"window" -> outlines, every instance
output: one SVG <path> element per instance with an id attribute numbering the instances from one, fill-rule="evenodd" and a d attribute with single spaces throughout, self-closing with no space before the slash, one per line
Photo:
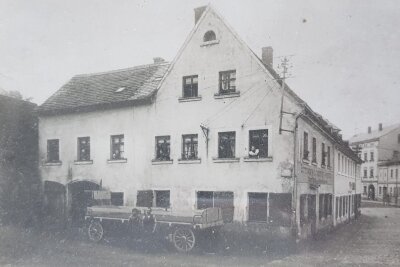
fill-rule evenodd
<path id="1" fill-rule="evenodd" d="M 253 130 L 249 131 L 249 157 L 260 158 L 264 158 L 268 157 L 268 130 L 264 129 L 266 130 Z"/>
<path id="2" fill-rule="evenodd" d="M 218 157 L 221 158 L 234 158 L 235 156 L 235 132 L 222 132 L 218 134 L 219 139 L 218 142 Z"/>
<path id="3" fill-rule="evenodd" d="M 379 195 L 383 194 L 382 193 L 382 187 L 380 185 L 379 190 Z"/>
<path id="4" fill-rule="evenodd" d="M 374 152 L 370 152 L 370 161 L 374 161 Z"/>
<path id="5" fill-rule="evenodd" d="M 340 167 L 341 163 L 341 160 L 340 153 L 338 153 L 338 172 L 341 172 L 341 165 Z"/>
<path id="6" fill-rule="evenodd" d="M 398 178 L 398 168 L 397 170 L 396 168 L 395 173 L 396 178 Z"/>
<path id="7" fill-rule="evenodd" d="M 304 132 L 303 141 L 303 159 L 308 160 L 309 153 L 308 146 L 308 133 L 306 132 Z"/>
<path id="8" fill-rule="evenodd" d="M 182 138 L 182 159 L 186 160 L 197 159 L 198 157 L 198 135 L 196 134 L 191 134 L 189 135 L 183 135 Z"/>
<path id="9" fill-rule="evenodd" d="M 327 166 L 330 167 L 331 167 L 331 150 L 330 146 L 327 146 Z"/>
<path id="10" fill-rule="evenodd" d="M 170 191 L 168 190 L 156 190 L 155 193 L 155 207 L 167 208 L 170 207 Z"/>
<path id="11" fill-rule="evenodd" d="M 123 201 L 124 193 L 122 192 L 111 192 L 111 205 L 118 206 L 123 206 Z"/>
<path id="12" fill-rule="evenodd" d="M 90 159 L 90 137 L 79 137 L 78 140 L 78 161 L 89 161 Z"/>
<path id="13" fill-rule="evenodd" d="M 137 206 L 140 207 L 152 207 L 169 208 L 170 206 L 170 191 L 168 190 L 139 190 L 137 193 Z"/>
<path id="14" fill-rule="evenodd" d="M 137 201 L 136 206 L 141 207 L 152 207 L 153 205 L 153 191 L 151 190 L 139 190 L 137 193 Z"/>
<path id="15" fill-rule="evenodd" d="M 367 175 L 367 171 L 368 173 L 367 168 L 364 168 L 364 173 L 363 177 L 366 178 L 367 178 L 368 174 Z"/>
<path id="16" fill-rule="evenodd" d="M 370 178 L 373 178 L 374 176 L 374 170 L 372 167 L 370 170 Z"/>
<path id="17" fill-rule="evenodd" d="M 219 73 L 219 93 L 222 94 L 227 94 L 232 93 L 236 91 L 236 70 L 232 70 L 230 71 L 224 71 Z"/>
<path id="18" fill-rule="evenodd" d="M 321 145 L 321 165 L 324 166 L 326 165 L 326 158 L 325 145 L 323 142 Z"/>
<path id="19" fill-rule="evenodd" d="M 197 209 L 205 209 L 211 207 L 219 207 L 222 211 L 222 215 L 224 222 L 232 222 L 234 213 L 234 196 L 233 192 L 227 191 L 197 191 Z"/>
<path id="20" fill-rule="evenodd" d="M 312 141 L 312 162 L 315 163 L 317 162 L 317 158 L 316 151 L 317 149 L 316 138 L 313 138 Z"/>
<path id="21" fill-rule="evenodd" d="M 364 186 L 363 189 L 364 189 L 363 192 L 365 196 L 367 193 L 367 186 Z"/>
<path id="22" fill-rule="evenodd" d="M 50 162 L 59 162 L 59 139 L 54 139 L 50 140 L 47 140 L 47 161 Z"/>
<path id="23" fill-rule="evenodd" d="M 111 159 L 114 160 L 125 159 L 124 154 L 124 135 L 114 135 L 112 136 L 111 137 Z"/>
<path id="24" fill-rule="evenodd" d="M 183 77 L 183 96 L 184 98 L 197 97 L 198 95 L 198 76 L 196 75 L 192 76 L 187 76 Z"/>
<path id="25" fill-rule="evenodd" d="M 400 134 L 398 134 L 398 142 L 400 145 Z"/>
<path id="26" fill-rule="evenodd" d="M 155 142 L 156 140 L 156 160 L 162 161 L 166 161 L 170 160 L 170 136 L 157 136 Z"/>
<path id="27" fill-rule="evenodd" d="M 208 31 L 204 34 L 203 41 L 206 42 L 216 40 L 216 33 L 215 35 L 214 31 Z"/>
<path id="28" fill-rule="evenodd" d="M 390 173 L 390 177 L 393 178 L 393 169 L 391 169 Z"/>
<path id="29" fill-rule="evenodd" d="M 367 153 L 364 153 L 364 162 L 367 162 Z"/>
<path id="30" fill-rule="evenodd" d="M 248 220 L 251 221 L 267 221 L 268 209 L 268 193 L 248 193 L 249 201 L 249 215 Z"/>

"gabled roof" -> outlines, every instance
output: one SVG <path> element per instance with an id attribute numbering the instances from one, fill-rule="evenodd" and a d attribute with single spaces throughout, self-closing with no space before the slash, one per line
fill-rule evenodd
<path id="1" fill-rule="evenodd" d="M 400 124 L 396 124 L 394 125 L 388 126 L 383 128 L 381 131 L 377 130 L 375 130 L 370 133 L 361 133 L 357 134 L 350 138 L 349 142 L 351 143 L 349 144 L 355 144 L 359 143 L 375 141 L 382 137 L 383 136 L 398 128 L 400 128 Z"/>
<path id="2" fill-rule="evenodd" d="M 149 100 L 154 93 L 169 65 L 170 64 L 164 62 L 155 64 L 145 65 L 124 69 L 106 72 L 80 75 L 75 76 L 62 87 L 39 107 L 40 114 L 55 114 L 67 112 L 82 111 L 87 109 L 111 106 L 115 106 L 119 104 L 129 104 Z"/>

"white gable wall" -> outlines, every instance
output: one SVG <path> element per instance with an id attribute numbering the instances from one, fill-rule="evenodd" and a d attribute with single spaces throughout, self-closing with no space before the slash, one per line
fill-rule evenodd
<path id="1" fill-rule="evenodd" d="M 260 65 L 258 61 L 221 21 L 211 9 L 205 16 L 177 59 L 159 91 L 153 109 L 154 114 L 150 115 L 153 136 L 149 136 L 155 146 L 155 135 L 171 135 L 171 157 L 174 163 L 167 165 L 151 165 L 151 189 L 171 189 L 171 209 L 177 211 L 189 211 L 196 208 L 196 191 L 233 191 L 235 199 L 235 220 L 246 220 L 247 192 L 292 192 L 289 180 L 281 177 L 282 166 L 293 161 L 293 135 L 289 133 L 279 134 L 280 90 L 277 83 Z M 254 129 L 268 129 L 269 139 L 269 153 L 272 158 L 271 162 L 244 162 L 244 157 L 248 156 L 248 131 Z M 212 159 L 218 156 L 218 132 L 236 131 L 236 157 L 240 158 L 239 162 L 217 163 Z M 236 86 L 241 95 L 236 98 L 215 99 L 214 94 L 218 93 L 219 79 L 219 71 L 236 70 Z M 181 156 L 183 134 L 198 134 L 200 164 L 178 164 L 178 160 Z M 191 75 L 198 75 L 200 101 L 182 102 L 178 100 L 182 95 L 182 78 Z M 216 33 L 218 44 L 204 46 L 203 36 L 210 29 Z M 206 142 L 200 126 L 203 122 L 209 129 L 208 156 L 206 150 Z M 286 99 L 285 110 L 292 111 L 299 109 Z M 294 119 L 289 124 L 285 123 L 285 127 L 292 130 L 294 126 Z"/>

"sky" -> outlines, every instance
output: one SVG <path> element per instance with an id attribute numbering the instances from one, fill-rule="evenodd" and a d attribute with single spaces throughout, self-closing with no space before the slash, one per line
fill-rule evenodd
<path id="1" fill-rule="evenodd" d="M 99 72 L 152 63 L 154 57 L 161 57 L 171 62 L 194 25 L 194 8 L 210 3 L 225 19 L 254 52 L 260 55 L 262 46 L 272 46 L 274 50 L 274 67 L 278 65 L 283 56 L 289 56 L 291 67 L 289 71 L 291 76 L 287 81 L 291 88 L 317 112 L 342 129 L 345 139 L 359 132 L 366 132 L 368 126 L 377 129 L 379 123 L 386 125 L 400 123 L 400 84 L 397 80 L 400 76 L 400 2 L 395 0 L 390 1 L 352 0 L 325 1 L 317 0 L 302 1 L 274 0 L 241 1 L 225 0 L 208 1 L 198 0 L 62 0 L 0 0 L 0 89 L 20 91 L 24 97 L 33 97 L 32 102 L 41 104 L 73 76 L 77 74 Z"/>

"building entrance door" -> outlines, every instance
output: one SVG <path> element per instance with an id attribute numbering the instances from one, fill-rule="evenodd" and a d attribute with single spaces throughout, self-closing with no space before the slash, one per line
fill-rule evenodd
<path id="1" fill-rule="evenodd" d="M 316 195 L 308 195 L 308 217 L 311 224 L 311 235 L 314 236 L 315 236 L 316 232 L 316 218 L 317 220 L 316 211 Z"/>
<path id="2" fill-rule="evenodd" d="M 72 225 L 78 226 L 84 223 L 84 218 L 86 211 L 87 207 L 89 206 L 92 199 L 92 191 L 101 189 L 99 185 L 93 182 L 87 181 L 76 181 L 78 182 L 73 182 L 68 185 L 68 191 L 70 206 L 69 215 Z"/>
<path id="3" fill-rule="evenodd" d="M 370 184 L 372 185 L 369 185 L 368 190 L 368 199 L 375 200 L 375 189 L 374 185 Z"/>

